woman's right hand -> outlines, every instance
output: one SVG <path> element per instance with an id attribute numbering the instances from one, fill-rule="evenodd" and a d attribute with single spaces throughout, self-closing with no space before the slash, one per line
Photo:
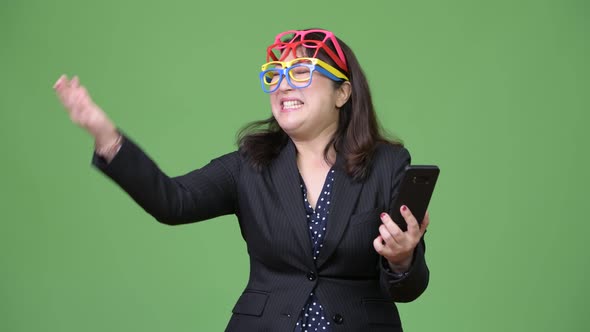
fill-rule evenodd
<path id="1" fill-rule="evenodd" d="M 103 110 L 94 103 L 85 87 L 79 84 L 79 79 L 76 75 L 70 80 L 66 75 L 62 75 L 54 85 L 54 89 L 73 122 L 88 131 L 94 137 L 97 148 L 106 147 L 116 143 L 119 138 L 119 134 L 115 126 Z"/>

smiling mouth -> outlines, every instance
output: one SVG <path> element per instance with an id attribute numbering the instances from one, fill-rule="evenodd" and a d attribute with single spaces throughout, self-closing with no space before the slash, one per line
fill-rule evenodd
<path id="1" fill-rule="evenodd" d="M 300 101 L 296 100 L 287 100 L 289 101 L 285 101 L 281 102 L 282 108 L 284 110 L 291 110 L 298 109 L 302 107 L 304 103 Z"/>

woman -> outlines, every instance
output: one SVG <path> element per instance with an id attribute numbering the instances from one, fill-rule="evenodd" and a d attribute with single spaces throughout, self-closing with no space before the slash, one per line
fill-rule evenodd
<path id="1" fill-rule="evenodd" d="M 415 299 L 427 288 L 429 273 L 425 260 L 423 235 L 429 223 L 428 214 L 420 226 L 407 207 L 400 208 L 408 229 L 404 232 L 386 213 L 395 197 L 404 167 L 410 163 L 409 153 L 401 144 L 386 141 L 380 134 L 366 79 L 351 49 L 331 32 L 318 29 L 281 32 L 267 50 L 267 60 L 260 74 L 262 88 L 270 97 L 272 117 L 246 127 L 239 137 L 239 150 L 212 160 L 208 165 L 182 176 L 170 178 L 128 137 L 121 133 L 90 97 L 77 78 L 60 77 L 54 88 L 73 121 L 87 130 L 95 139 L 94 165 L 121 186 L 134 200 L 159 221 L 171 225 L 189 223 L 228 214 L 236 214 L 250 255 L 250 279 L 234 308 L 226 331 L 402 331 L 399 315 L 394 302 L 407 302 Z"/>

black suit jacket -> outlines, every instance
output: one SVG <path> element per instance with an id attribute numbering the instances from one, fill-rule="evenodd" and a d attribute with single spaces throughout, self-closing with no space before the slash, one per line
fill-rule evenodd
<path id="1" fill-rule="evenodd" d="M 410 163 L 410 155 L 404 147 L 381 144 L 376 149 L 369 176 L 362 182 L 354 182 L 341 168 L 342 160 L 338 157 L 326 236 L 322 250 L 314 263 L 296 161 L 296 149 L 291 140 L 269 167 L 259 172 L 250 167 L 238 152 L 230 153 L 213 160 L 202 168 L 178 177 L 168 177 L 129 137 L 124 137 L 121 149 L 109 164 L 95 154 L 92 163 L 118 184 L 144 209 L 162 223 L 175 225 L 193 222 L 228 214 L 236 214 L 242 235 L 247 244 L 250 261 L 250 277 L 246 288 L 236 303 L 226 331 L 293 331 L 300 312 L 311 292 L 315 291 L 332 323 L 332 331 L 402 331 L 399 315 L 394 302 L 407 302 L 415 299 L 427 288 L 429 273 L 424 256 L 424 241 L 417 246 L 409 275 L 399 279 L 389 271 L 385 260 L 375 252 L 372 242 L 379 235 L 380 213 L 389 210 L 396 193 L 404 167 Z"/>

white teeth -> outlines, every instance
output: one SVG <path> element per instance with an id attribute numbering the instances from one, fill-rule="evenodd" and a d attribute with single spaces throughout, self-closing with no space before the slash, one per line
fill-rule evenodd
<path id="1" fill-rule="evenodd" d="M 284 101 L 283 104 L 283 108 L 285 109 L 289 109 L 298 108 L 302 106 L 303 104 L 302 102 L 294 100 L 290 101 Z"/>

